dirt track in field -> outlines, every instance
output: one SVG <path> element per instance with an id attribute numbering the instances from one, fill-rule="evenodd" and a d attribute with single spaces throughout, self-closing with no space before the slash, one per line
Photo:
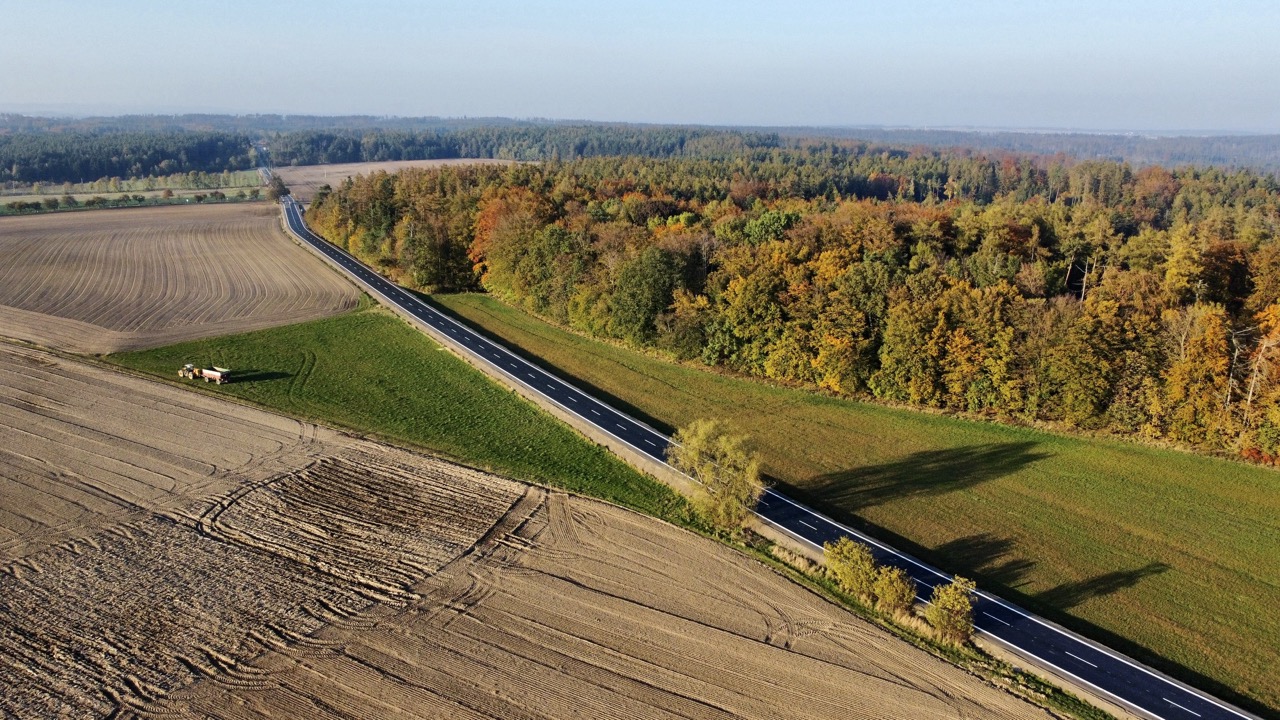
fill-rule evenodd
<path id="1" fill-rule="evenodd" d="M 558 718 L 777 717 L 1044 717 L 1036 709 L 876 629 L 717 543 L 613 506 L 534 488 L 173 387 L 58 358 L 42 351 L 0 344 L 0 688 L 0 717 Z"/>
<path id="2" fill-rule="evenodd" d="M 437 159 L 425 160 L 396 161 L 284 167 L 272 168 L 273 172 L 277 173 L 289 188 L 291 194 L 301 202 L 310 202 L 320 187 L 325 184 L 335 188 L 347 178 L 360 174 L 367 175 L 374 172 L 381 171 L 392 173 L 405 168 L 434 168 L 455 165 L 498 164 L 509 164 L 514 161 L 489 159 Z"/>
<path id="3" fill-rule="evenodd" d="M 239 203 L 207 206 L 124 209 L 0 218 L 0 334 L 76 352 L 101 353 L 158 346 L 183 340 L 270 327 L 336 314 L 355 307 L 357 290 L 283 235 L 275 205 Z"/>

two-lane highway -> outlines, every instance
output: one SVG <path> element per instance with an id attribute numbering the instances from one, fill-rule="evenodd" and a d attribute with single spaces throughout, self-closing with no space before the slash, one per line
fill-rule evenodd
<path id="1" fill-rule="evenodd" d="M 975 625 L 982 636 L 1072 679 L 1138 715 L 1162 720 L 1223 718 L 1236 720 L 1256 717 L 1153 670 L 1129 658 L 1046 621 L 981 590 L 975 596 Z M 346 252 L 316 236 L 306 227 L 300 206 L 290 197 L 281 199 L 287 226 L 300 240 L 385 303 L 413 317 L 449 342 L 453 348 L 494 368 L 504 376 L 646 456 L 663 463 L 670 440 L 666 435 L 622 413 L 452 318 L 368 268 Z M 903 568 L 919 585 L 921 598 L 927 598 L 933 585 L 950 582 L 951 576 L 833 520 L 769 488 L 756 511 L 761 520 L 816 548 L 845 535 L 869 545 L 880 562 Z"/>

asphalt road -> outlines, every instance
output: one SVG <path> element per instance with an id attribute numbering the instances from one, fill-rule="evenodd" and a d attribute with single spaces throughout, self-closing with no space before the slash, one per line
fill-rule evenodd
<path id="1" fill-rule="evenodd" d="M 980 589 L 974 598 L 975 626 L 982 636 L 1077 681 L 1139 715 L 1163 720 L 1258 718 L 1215 698 L 1171 679 L 1123 655 L 1048 622 Z M 283 207 L 287 224 L 293 233 L 385 303 L 392 304 L 453 341 L 454 347 L 490 365 L 509 378 L 640 452 L 664 463 L 669 437 L 598 400 L 443 313 L 368 268 L 347 253 L 307 230 L 297 203 L 285 197 Z M 927 599 L 934 585 L 951 581 L 947 574 L 833 520 L 769 488 L 755 512 L 764 521 L 819 550 L 825 542 L 848 536 L 869 545 L 879 562 L 903 568 L 918 584 L 920 597 Z"/>

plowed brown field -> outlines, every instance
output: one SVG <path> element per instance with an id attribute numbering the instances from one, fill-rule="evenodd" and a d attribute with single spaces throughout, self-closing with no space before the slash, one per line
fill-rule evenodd
<path id="1" fill-rule="evenodd" d="M 319 188 L 325 184 L 335 188 L 348 177 L 380 171 L 392 173 L 405 168 L 432 168 L 456 165 L 493 164 L 508 164 L 514 161 L 487 159 L 435 159 L 433 160 L 416 160 L 282 167 L 272 169 L 288 186 L 292 195 L 302 202 L 310 202 Z"/>
<path id="2" fill-rule="evenodd" d="M 658 521 L 600 503 L 544 491 L 237 405 L 58 358 L 37 350 L 0 345 L 0 688 L 0 717 L 117 717 L 342 718 L 1035 717 L 1039 711 L 876 629 L 731 550 Z"/>
<path id="3" fill-rule="evenodd" d="M 188 339 L 258 329 L 327 316 L 353 308 L 358 300 L 357 290 L 283 235 L 275 205 L 241 203 L 193 207 L 144 208 L 0 218 L 0 334 L 72 351 L 98 353 L 157 346 Z"/>

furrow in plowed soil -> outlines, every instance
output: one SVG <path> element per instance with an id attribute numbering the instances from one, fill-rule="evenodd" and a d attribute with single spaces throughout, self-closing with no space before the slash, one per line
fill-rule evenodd
<path id="1" fill-rule="evenodd" d="M 524 486 L 431 459 L 339 436 L 331 431 L 22 348 L 0 346 L 0 487 L 0 687 L 0 717 L 103 717 L 113 714 L 167 716 L 169 693 L 202 680 L 223 693 L 269 690 L 274 670 L 248 662 L 271 649 L 296 660 L 331 654 L 342 644 L 317 632 L 330 625 L 349 631 L 376 627 L 381 615 L 406 606 L 425 579 L 472 548 L 526 493 Z M 87 404 L 108 409 L 96 416 L 75 411 Z M 307 697 L 298 708 L 311 707 L 322 700 Z"/>
<path id="2" fill-rule="evenodd" d="M 261 204 L 231 204 L 217 206 L 149 208 L 0 218 L 0 324 L 0 334 L 79 352 L 107 352 L 172 343 L 178 340 L 250 330 L 331 315 L 353 308 L 359 296 L 353 287 L 283 235 L 276 206 Z"/>
<path id="3" fill-rule="evenodd" d="M 526 495 L 478 546 L 414 588 L 418 597 L 401 610 L 379 615 L 377 621 L 357 628 L 327 627 L 316 634 L 331 642 L 328 649 L 302 657 L 282 651 L 264 654 L 254 664 L 272 671 L 265 687 L 242 692 L 201 681 L 169 697 L 166 708 L 193 717 L 276 717 L 304 712 L 314 717 L 658 718 L 1045 717 L 1041 712 L 873 628 L 753 562 L 711 542 L 647 518 L 598 503 L 552 493 L 544 504 Z M 785 644 L 770 640 L 780 627 L 788 628 Z"/>

